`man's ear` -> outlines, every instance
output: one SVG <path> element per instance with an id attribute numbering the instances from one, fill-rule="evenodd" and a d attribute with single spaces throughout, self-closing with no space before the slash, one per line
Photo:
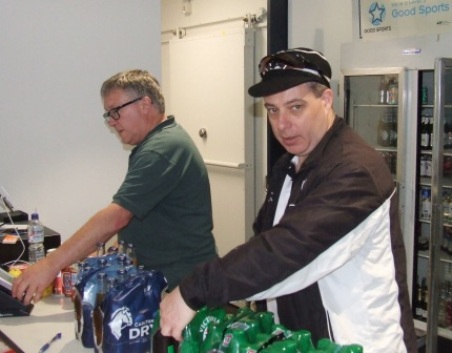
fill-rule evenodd
<path id="1" fill-rule="evenodd" d="M 333 90 L 329 88 L 323 91 L 321 99 L 324 101 L 326 107 L 331 107 L 333 106 L 334 96 L 334 92 L 332 91 Z"/>
<path id="2" fill-rule="evenodd" d="M 142 108 L 146 113 L 152 107 L 153 103 L 152 99 L 150 97 L 146 96 L 144 96 L 141 101 Z"/>

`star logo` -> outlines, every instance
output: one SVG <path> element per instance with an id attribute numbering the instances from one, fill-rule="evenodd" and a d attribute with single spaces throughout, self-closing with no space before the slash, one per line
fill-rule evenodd
<path id="1" fill-rule="evenodd" d="M 383 21 L 386 16 L 386 10 L 384 5 L 377 2 L 375 2 L 370 5 L 368 13 L 369 13 L 369 19 L 372 24 L 372 25 L 376 26 L 381 25 Z"/>

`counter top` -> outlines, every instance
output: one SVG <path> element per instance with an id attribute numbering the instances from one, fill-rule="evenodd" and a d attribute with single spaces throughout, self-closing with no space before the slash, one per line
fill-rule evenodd
<path id="1" fill-rule="evenodd" d="M 0 318 L 0 330 L 16 343 L 19 348 L 28 353 L 38 352 L 41 347 L 49 341 L 60 331 L 62 335 L 60 340 L 55 341 L 46 352 L 51 353 L 63 352 L 66 353 L 74 353 L 93 352 L 93 349 L 84 348 L 79 340 L 75 340 L 74 325 L 74 311 L 72 302 L 70 298 L 59 295 L 51 295 L 36 303 L 30 315 L 31 316 L 17 317 L 8 317 Z"/>

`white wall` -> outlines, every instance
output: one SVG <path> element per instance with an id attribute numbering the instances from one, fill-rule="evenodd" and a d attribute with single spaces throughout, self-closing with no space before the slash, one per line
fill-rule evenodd
<path id="1" fill-rule="evenodd" d="M 171 29 L 178 27 L 185 27 L 198 25 L 242 17 L 249 13 L 256 13 L 258 9 L 267 7 L 267 0 L 191 0 L 191 14 L 185 15 L 182 11 L 183 0 L 162 0 L 162 30 Z"/>
<path id="2" fill-rule="evenodd" d="M 308 47 L 321 51 L 328 59 L 332 68 L 332 78 L 331 87 L 336 93 L 334 107 L 337 113 L 343 116 L 343 99 L 341 94 L 342 88 L 338 86 L 341 81 L 340 68 L 340 54 L 341 44 L 351 42 L 353 38 L 353 6 L 356 6 L 356 0 L 341 1 L 333 0 L 289 0 L 289 47 Z"/>
<path id="3" fill-rule="evenodd" d="M 8 1 L 2 0 L 0 15 L 0 185 L 5 188 L 16 208 L 30 213 L 37 207 L 44 224 L 62 233 L 63 239 L 69 236 L 96 211 L 111 202 L 111 197 L 122 181 L 125 174 L 129 152 L 103 122 L 102 115 L 103 111 L 99 91 L 102 82 L 111 75 L 124 69 L 137 68 L 148 69 L 160 77 L 160 0 L 136 0 L 132 1 L 114 0 L 72 0 Z"/>
<path id="4" fill-rule="evenodd" d="M 261 15 L 266 6 L 266 0 L 243 1 L 237 0 L 224 1 L 200 0 L 192 1 L 191 14 L 184 15 L 182 11 L 183 2 L 178 0 L 162 1 L 162 85 L 168 104 L 168 113 L 175 113 L 176 118 L 193 138 L 205 160 L 234 163 L 245 163 L 254 167 L 244 170 L 237 170 L 208 166 L 209 175 L 212 191 L 214 233 L 220 256 L 241 243 L 252 234 L 252 225 L 256 212 L 256 204 L 259 208 L 265 195 L 264 178 L 266 147 L 262 131 L 266 124 L 266 117 L 258 105 L 255 113 L 253 113 L 253 99 L 245 94 L 243 88 L 251 85 L 254 78 L 253 70 L 265 51 L 266 41 L 266 18 L 254 26 L 247 26 L 243 19 Z M 202 141 L 198 135 L 199 127 L 206 127 L 209 137 Z M 244 26 L 249 28 L 246 42 L 244 35 Z M 258 178 L 252 178 L 255 172 Z M 254 49 L 249 49 L 254 43 Z"/>
<path id="5" fill-rule="evenodd" d="M 172 112 L 169 81 L 170 74 L 169 67 L 168 40 L 174 37 L 174 33 L 178 28 L 190 35 L 197 35 L 227 28 L 243 27 L 245 23 L 241 20 L 248 15 L 261 15 L 261 9 L 267 10 L 267 0 L 249 0 L 245 1 L 239 0 L 191 0 L 191 14 L 186 15 L 182 12 L 183 6 L 182 0 L 163 0 L 162 5 L 162 84 L 164 93 L 168 101 L 168 113 Z M 256 207 L 260 207 L 265 195 L 266 147 L 266 115 L 263 111 L 262 106 L 257 104 L 255 114 L 255 154 L 256 180 L 255 184 L 256 192 Z M 262 16 L 264 20 L 255 26 L 256 31 L 255 40 L 255 77 L 259 77 L 257 70 L 258 61 L 266 54 L 267 41 L 266 36 L 266 16 Z M 215 65 L 215 63 L 203 61 L 203 54 L 199 53 L 199 65 L 196 69 L 202 70 L 202 65 Z M 226 99 L 224 104 L 232 104 Z M 213 92 L 206 92 L 206 100 L 208 95 Z M 173 104 L 184 104 L 178 101 Z"/>

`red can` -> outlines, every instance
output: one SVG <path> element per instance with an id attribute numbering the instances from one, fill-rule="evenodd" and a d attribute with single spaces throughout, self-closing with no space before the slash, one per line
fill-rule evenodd
<path id="1" fill-rule="evenodd" d="M 77 275 L 77 271 L 75 267 L 74 266 L 65 267 L 62 271 L 63 294 L 68 297 L 72 297 L 74 293 L 74 286 L 76 282 Z"/>
<path id="2" fill-rule="evenodd" d="M 63 290 L 62 275 L 61 271 L 60 271 L 54 281 L 54 285 L 53 292 L 55 294 L 63 294 Z"/>

